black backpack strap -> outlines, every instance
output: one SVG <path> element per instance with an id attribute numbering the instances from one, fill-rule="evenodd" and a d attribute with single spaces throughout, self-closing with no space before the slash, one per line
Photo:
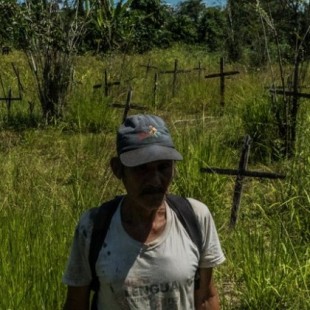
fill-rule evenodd
<path id="1" fill-rule="evenodd" d="M 177 215 L 178 218 L 186 230 L 189 235 L 191 239 L 195 244 L 201 254 L 202 248 L 202 234 L 201 229 L 193 209 L 190 203 L 186 198 L 179 196 L 168 194 L 167 199 L 169 205 Z"/>
<path id="2" fill-rule="evenodd" d="M 186 198 L 179 196 L 168 194 L 167 199 L 168 204 L 175 213 L 189 235 L 191 239 L 195 244 L 199 250 L 200 255 L 202 252 L 202 234 L 201 229 L 193 209 L 190 203 Z M 199 277 L 199 270 L 197 269 L 195 277 L 195 289 L 199 289 L 200 278 Z"/>
<path id="3" fill-rule="evenodd" d="M 94 208 L 91 214 L 91 217 L 93 221 L 93 228 L 90 245 L 89 254 L 89 261 L 90 267 L 92 274 L 92 281 L 90 286 L 93 291 L 97 292 L 99 289 L 99 282 L 98 278 L 96 274 L 95 267 L 98 256 L 101 249 L 108 230 L 110 225 L 111 220 L 123 196 L 118 196 L 114 198 L 114 199 L 104 203 L 98 208 Z"/>

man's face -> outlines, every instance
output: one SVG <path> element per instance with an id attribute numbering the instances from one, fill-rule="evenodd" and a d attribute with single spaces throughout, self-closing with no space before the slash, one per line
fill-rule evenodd
<path id="1" fill-rule="evenodd" d="M 172 180 L 174 172 L 174 162 L 170 160 L 163 160 L 161 161 L 157 161 L 134 167 L 124 167 L 122 180 L 127 191 L 127 196 L 130 201 L 146 208 L 159 207 L 162 203 L 168 190 L 168 188 Z"/>

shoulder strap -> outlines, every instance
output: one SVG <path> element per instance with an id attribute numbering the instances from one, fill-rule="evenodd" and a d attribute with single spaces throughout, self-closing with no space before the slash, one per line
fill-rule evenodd
<path id="1" fill-rule="evenodd" d="M 173 210 L 184 227 L 189 235 L 191 239 L 195 244 L 201 254 L 202 248 L 202 236 L 201 229 L 197 220 L 196 216 L 192 207 L 190 203 L 186 198 L 176 195 L 168 194 L 167 199 L 169 205 Z"/>
<path id="2" fill-rule="evenodd" d="M 189 235 L 192 241 L 194 242 L 198 249 L 200 254 L 202 253 L 202 234 L 201 229 L 193 209 L 191 204 L 186 198 L 170 194 L 166 196 L 169 205 L 173 210 L 184 227 Z M 196 290 L 200 288 L 200 283 L 199 268 L 197 268 L 195 276 L 194 289 Z"/>
<path id="3" fill-rule="evenodd" d="M 92 281 L 90 286 L 92 290 L 97 291 L 99 287 L 99 282 L 98 278 L 96 274 L 95 267 L 97 259 L 107 233 L 112 218 L 123 196 L 118 196 L 114 198 L 114 199 L 104 203 L 99 207 L 94 209 L 91 215 L 93 222 L 93 228 L 90 245 L 89 254 L 89 261 L 90 267 L 92 274 Z"/>

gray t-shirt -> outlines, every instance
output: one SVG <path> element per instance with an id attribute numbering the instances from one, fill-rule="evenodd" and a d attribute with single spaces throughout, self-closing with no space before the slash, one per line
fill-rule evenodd
<path id="1" fill-rule="evenodd" d="M 122 225 L 119 206 L 113 217 L 105 241 L 97 259 L 96 270 L 100 283 L 100 290 L 98 296 L 98 310 L 107 309 L 111 310 L 122 309 L 183 310 L 194 309 L 194 279 L 197 268 L 206 268 L 218 266 L 225 260 L 220 244 L 214 222 L 208 209 L 202 202 L 189 198 L 201 227 L 203 240 L 203 251 L 201 255 L 175 214 L 168 206 L 167 211 L 167 222 L 163 233 L 155 240 L 147 244 L 136 241 L 127 234 Z M 70 286 L 84 286 L 90 284 L 92 276 L 88 261 L 88 256 L 92 225 L 88 210 L 81 218 L 76 230 L 71 252 L 66 271 L 63 277 L 63 282 Z"/>

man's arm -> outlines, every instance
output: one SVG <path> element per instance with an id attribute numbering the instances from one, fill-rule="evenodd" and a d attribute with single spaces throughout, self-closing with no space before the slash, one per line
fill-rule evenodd
<path id="1" fill-rule="evenodd" d="M 212 268 L 202 268 L 200 269 L 199 270 L 199 277 L 200 275 L 199 284 L 199 288 L 195 290 L 194 296 L 195 302 L 195 309 L 198 310 L 218 310 L 220 309 L 220 305 L 218 293 L 214 283 L 213 284 L 212 275 Z"/>
<path id="2" fill-rule="evenodd" d="M 67 295 L 63 310 L 89 310 L 90 296 L 90 287 L 88 286 L 78 287 L 68 286 Z"/>

